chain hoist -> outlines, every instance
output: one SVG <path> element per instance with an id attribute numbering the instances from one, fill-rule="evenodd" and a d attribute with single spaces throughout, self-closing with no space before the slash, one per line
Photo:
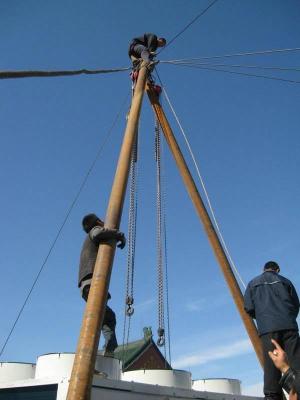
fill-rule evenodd
<path id="1" fill-rule="evenodd" d="M 127 273 L 126 296 L 125 300 L 126 304 L 126 315 L 130 317 L 134 312 L 134 294 L 133 296 L 134 288 L 134 278 L 135 256 L 136 234 L 137 206 L 137 157 L 138 137 L 136 137 L 136 141 L 134 145 L 131 158 L 130 171 L 130 179 L 129 202 L 129 213 L 128 236 L 128 243 L 127 266 Z"/>
<path id="2" fill-rule="evenodd" d="M 156 197 L 157 207 L 157 234 L 156 238 L 157 242 L 157 263 L 158 285 L 158 336 L 157 345 L 161 347 L 165 345 L 165 333 L 164 300 L 164 285 L 163 262 L 163 256 L 162 231 L 163 227 L 162 210 L 161 170 L 161 156 L 160 133 L 160 126 L 158 121 L 156 118 L 155 123 L 155 149 L 156 171 L 156 177 L 157 193 Z"/>

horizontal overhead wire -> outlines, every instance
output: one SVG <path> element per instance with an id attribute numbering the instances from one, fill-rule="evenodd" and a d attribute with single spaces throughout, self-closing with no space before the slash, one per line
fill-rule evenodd
<path id="1" fill-rule="evenodd" d="M 29 71 L 0 71 L 0 79 L 28 78 L 31 77 L 52 77 L 67 76 L 71 76 L 85 74 L 89 75 L 98 74 L 112 73 L 121 72 L 127 71 L 131 69 L 131 67 L 123 67 L 125 68 L 107 69 L 98 69 L 92 70 L 86 69 L 74 70 L 40 71 L 41 70 Z"/>
<path id="2" fill-rule="evenodd" d="M 288 79 L 271 76 L 254 74 L 243 72 L 232 71 L 219 68 L 204 66 L 197 65 L 197 66 L 190 65 L 186 65 L 176 64 L 183 67 L 199 69 L 205 70 L 209 70 L 219 72 L 223 72 L 225 73 L 239 75 L 251 77 L 260 78 L 271 80 L 281 81 L 289 83 L 298 84 L 300 83 L 300 81 L 291 79 Z"/>
<path id="3" fill-rule="evenodd" d="M 193 162 L 207 202 L 213 221 L 215 228 L 231 265 L 236 275 L 240 281 L 245 290 L 246 286 L 232 258 L 229 251 L 222 234 L 213 209 L 206 187 L 197 162 L 187 137 L 171 102 L 163 84 L 156 69 L 156 72 L 161 85 L 162 89 L 170 108 L 179 127 L 185 141 Z"/>
<path id="4" fill-rule="evenodd" d="M 19 311 L 5 340 L 0 352 L 0 357 L 1 357 L 6 347 L 8 342 L 11 337 L 18 322 L 21 316 L 40 277 L 54 248 L 71 213 L 80 195 L 83 190 L 90 175 L 95 166 L 95 165 L 103 151 L 104 148 L 109 139 L 116 124 L 120 117 L 122 111 L 129 98 L 129 94 L 128 94 L 122 104 L 114 119 L 112 124 L 107 133 L 94 159 L 86 173 L 82 181 L 76 194 L 69 207 L 63 220 L 51 245 L 33 282 Z"/>
<path id="5" fill-rule="evenodd" d="M 172 62 L 171 65 L 190 66 L 198 67 L 199 66 L 223 67 L 237 68 L 254 69 L 283 71 L 296 72 L 300 72 L 300 67 L 290 67 L 268 66 L 254 65 L 232 64 L 226 64 L 216 63 L 218 64 L 210 63 L 206 63 L 184 62 Z"/>
<path id="6" fill-rule="evenodd" d="M 243 56 L 262 55 L 272 54 L 276 53 L 295 52 L 300 51 L 300 47 L 295 47 L 297 48 L 292 48 L 274 49 L 258 51 L 248 52 L 231 53 L 227 54 L 210 56 L 205 56 L 194 58 L 183 59 L 165 60 L 160 61 L 160 63 L 165 63 L 176 62 L 198 60 L 206 60 L 222 58 L 239 57 Z"/>

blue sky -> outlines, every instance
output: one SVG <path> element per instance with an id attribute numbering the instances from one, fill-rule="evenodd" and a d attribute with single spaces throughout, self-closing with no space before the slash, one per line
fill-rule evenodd
<path id="1" fill-rule="evenodd" d="M 266 261 L 274 258 L 281 266 L 282 274 L 291 278 L 299 292 L 300 280 L 298 272 L 300 216 L 299 168 L 300 164 L 299 114 L 300 86 L 296 84 L 160 64 L 158 70 L 172 103 L 187 134 L 196 157 L 227 245 L 243 279 L 247 282 L 260 271 Z M 1 186 L 0 211 L 2 224 L 0 262 L 2 273 L 0 342 L 3 343 L 76 193 L 107 132 L 131 89 L 128 72 L 116 74 L 59 78 L 40 78 L 1 81 L 0 182 Z M 154 32 L 170 40 L 210 2 L 205 0 L 125 1 L 28 1 L 3 0 L 0 5 L 0 70 L 105 68 L 129 66 L 127 47 L 131 38 L 144 32 Z M 171 341 L 173 366 L 191 371 L 194 378 L 224 377 L 241 379 L 246 393 L 257 393 L 262 380 L 262 373 L 215 259 L 170 155 L 165 147 L 165 162 L 167 181 L 167 220 L 169 267 Z M 80 223 L 84 213 L 96 212 L 104 216 L 125 122 L 128 103 L 122 109 L 121 116 L 73 211 L 8 344 L 2 360 L 34 362 L 38 355 L 49 352 L 75 351 L 84 304 L 77 289 L 77 270 L 81 244 L 84 238 Z M 161 54 L 159 59 L 167 60 L 283 48 L 299 47 L 300 7 L 297 0 L 220 0 Z M 153 154 L 154 120 L 146 97 L 140 127 L 140 182 L 135 293 L 136 310 L 132 322 L 131 339 L 141 338 L 144 325 L 157 329 L 155 259 L 155 174 Z M 122 342 L 126 250 L 117 252 L 111 281 L 112 305 L 118 316 L 118 340 Z M 300 68 L 300 54 L 296 52 L 226 59 L 226 63 Z M 254 71 L 261 74 L 299 80 L 298 72 Z M 164 99 L 164 106 L 179 142 L 184 142 Z M 121 227 L 127 232 L 127 202 Z"/>

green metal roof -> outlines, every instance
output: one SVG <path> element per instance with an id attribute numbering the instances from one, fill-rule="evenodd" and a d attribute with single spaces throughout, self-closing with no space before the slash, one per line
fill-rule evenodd
<path id="1" fill-rule="evenodd" d="M 122 361 L 123 365 L 123 369 L 126 369 L 136 357 L 142 353 L 145 349 L 153 343 L 154 344 L 152 337 L 148 337 L 150 338 L 145 338 L 127 344 L 121 345 L 116 348 L 114 352 L 114 357 Z"/>

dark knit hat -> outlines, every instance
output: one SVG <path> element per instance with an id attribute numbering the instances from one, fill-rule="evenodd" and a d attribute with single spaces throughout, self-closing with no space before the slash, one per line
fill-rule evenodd
<path id="1" fill-rule="evenodd" d="M 270 269 L 276 271 L 280 269 L 279 265 L 275 262 L 274 261 L 271 261 L 267 262 L 264 266 L 264 270 Z"/>
<path id="2" fill-rule="evenodd" d="M 164 43 L 164 47 L 165 46 L 167 41 L 166 40 L 164 37 L 160 37 L 157 39 Z"/>
<path id="3" fill-rule="evenodd" d="M 83 218 L 82 223 L 83 228 L 86 233 L 89 233 L 91 229 L 97 225 L 98 225 L 99 220 L 104 226 L 104 222 L 95 214 L 88 214 Z"/>

